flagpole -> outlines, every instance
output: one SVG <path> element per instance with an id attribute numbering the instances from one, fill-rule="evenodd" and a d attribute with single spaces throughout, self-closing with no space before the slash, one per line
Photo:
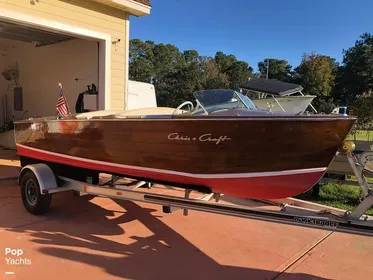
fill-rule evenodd
<path id="1" fill-rule="evenodd" d="M 65 97 L 66 103 L 66 105 L 68 109 L 68 114 L 70 115 L 71 114 L 70 111 L 67 99 Z M 60 89 L 60 91 L 62 94 L 63 95 L 62 87 L 62 83 L 58 83 L 58 85 Z"/>

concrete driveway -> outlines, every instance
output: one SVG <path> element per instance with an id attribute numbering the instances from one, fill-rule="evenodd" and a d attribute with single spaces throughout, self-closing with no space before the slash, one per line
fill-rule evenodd
<path id="1" fill-rule="evenodd" d="M 159 206 L 87 196 L 76 197 L 71 193 L 65 193 L 54 196 L 50 212 L 44 216 L 32 216 L 24 210 L 16 181 L 3 177 L 0 184 L 0 279 L 70 279 L 250 279 L 370 279 L 373 275 L 373 238 L 277 224 L 191 211 L 188 217 L 183 216 L 181 211 L 170 214 L 163 214 Z M 11 165 L 12 159 L 5 159 L 0 169 L 5 168 L 9 178 L 16 176 L 18 169 L 17 164 Z M 7 248 L 16 250 L 11 253 L 5 254 Z"/>

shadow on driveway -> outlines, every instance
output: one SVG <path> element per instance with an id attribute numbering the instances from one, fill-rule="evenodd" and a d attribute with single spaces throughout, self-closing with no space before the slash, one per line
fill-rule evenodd
<path id="1" fill-rule="evenodd" d="M 135 203 L 128 201 L 107 200 L 107 205 L 103 208 L 90 201 L 91 196 L 75 197 L 67 193 L 54 197 L 53 206 L 48 214 L 36 222 L 17 226 L 8 224 L 8 230 L 20 233 L 25 233 L 32 237 L 30 241 L 36 243 L 40 253 L 58 258 L 56 265 L 62 266 L 60 260 L 68 260 L 102 268 L 107 273 L 122 278 L 141 279 L 274 279 L 280 274 L 276 271 L 221 265 L 163 222 L 162 218 L 155 215 L 156 209 L 148 208 L 148 204 L 142 207 Z M 292 274 L 282 273 L 280 279 L 323 279 L 309 274 Z M 22 215 L 26 216 L 31 215 L 24 211 L 20 211 L 20 202 L 13 204 L 16 216 Z M 248 255 L 248 261 L 257 257 Z M 226 252 L 231 256 L 235 252 Z M 98 279 L 103 279 L 101 275 L 97 275 Z M 103 198 L 94 198 L 102 201 Z"/>

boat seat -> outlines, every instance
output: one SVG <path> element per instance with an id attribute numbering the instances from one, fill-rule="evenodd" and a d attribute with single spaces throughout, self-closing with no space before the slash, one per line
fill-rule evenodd
<path id="1" fill-rule="evenodd" d="M 175 109 L 176 108 L 164 107 L 152 107 L 150 108 L 142 108 L 125 111 L 124 111 L 121 113 L 116 115 L 117 118 L 123 118 L 135 116 L 140 116 L 145 117 L 148 115 L 153 115 L 151 116 L 158 115 L 170 115 L 170 116 L 174 113 Z"/>
<path id="2" fill-rule="evenodd" d="M 94 111 L 82 113 L 76 115 L 76 118 L 80 119 L 84 119 L 96 117 L 103 117 L 115 115 L 119 114 L 124 112 L 124 110 L 100 110 L 98 111 Z"/>
<path id="3" fill-rule="evenodd" d="M 142 108 L 130 110 L 103 110 L 83 113 L 76 115 L 76 118 L 81 119 L 88 119 L 96 117 L 105 117 L 112 116 L 118 118 L 155 118 L 160 116 L 167 117 L 171 118 L 173 114 L 180 114 L 186 112 L 183 110 L 178 110 L 175 112 L 176 108 L 164 107 L 151 107 L 149 108 Z"/>

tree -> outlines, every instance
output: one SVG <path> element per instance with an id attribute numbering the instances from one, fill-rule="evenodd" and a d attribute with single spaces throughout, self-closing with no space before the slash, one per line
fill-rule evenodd
<path id="1" fill-rule="evenodd" d="M 143 42 L 138 39 L 134 39 L 130 41 L 129 54 L 129 78 L 133 80 L 144 82 L 151 82 L 154 75 L 154 66 L 151 59 L 153 55 L 154 42 L 150 41 Z"/>
<path id="2" fill-rule="evenodd" d="M 372 94 L 369 94 L 365 95 L 359 96 L 351 107 L 352 107 L 353 114 L 358 117 L 357 120 L 356 126 L 355 128 L 362 130 L 371 130 L 373 127 L 372 121 L 373 119 L 373 114 L 372 110 L 373 106 L 373 98 Z"/>
<path id="3" fill-rule="evenodd" d="M 166 45 L 162 44 L 156 44 L 153 49 L 152 61 L 154 69 L 154 78 L 153 83 L 156 87 L 160 85 L 165 83 L 167 76 L 177 71 L 177 68 L 181 66 L 179 63 L 182 62 L 182 54 L 180 53 L 178 48 L 173 45 L 169 44 Z"/>
<path id="4" fill-rule="evenodd" d="M 169 93 L 171 94 L 168 99 L 167 106 L 175 107 L 185 101 L 189 101 L 193 99 L 192 93 L 203 89 L 204 75 L 202 71 L 201 61 L 202 59 L 196 51 L 185 51 L 181 56 L 180 60 L 177 66 L 173 72 L 169 73 L 166 80 L 170 89 Z"/>
<path id="5" fill-rule="evenodd" d="M 335 77 L 330 62 L 330 58 L 326 56 L 313 53 L 309 54 L 304 54 L 301 64 L 294 70 L 299 76 L 301 80 L 302 85 L 307 93 L 312 95 L 323 96 L 330 96 L 330 94 L 334 85 L 334 79 Z"/>
<path id="6" fill-rule="evenodd" d="M 226 73 L 228 74 L 229 78 L 229 85 L 230 89 L 237 90 L 240 88 L 240 85 L 245 83 L 248 81 L 249 77 L 251 77 L 253 69 L 249 66 L 247 62 L 241 61 L 235 61 L 227 71 Z"/>
<path id="7" fill-rule="evenodd" d="M 268 61 L 269 59 L 268 78 L 269 79 L 274 79 L 282 81 L 287 82 L 291 79 L 291 71 L 292 67 L 288 62 L 287 60 L 283 60 L 272 58 L 268 58 L 258 63 L 258 69 L 260 74 L 263 79 L 267 76 L 267 69 Z"/>
<path id="8" fill-rule="evenodd" d="M 217 52 L 215 56 L 215 60 L 219 68 L 222 73 L 226 73 L 229 69 L 237 60 L 235 56 L 233 55 L 227 55 L 220 51 L 218 52 Z"/>
<path id="9" fill-rule="evenodd" d="M 327 56 L 312 53 L 310 54 L 304 54 L 301 64 L 294 70 L 294 77 L 296 81 L 302 85 L 306 94 L 313 95 L 317 96 L 313 103 L 317 110 L 322 112 L 329 113 L 334 107 L 334 106 L 331 94 L 334 87 L 334 83 L 336 72 L 336 63 L 334 59 Z"/>
<path id="10" fill-rule="evenodd" d="M 334 76 L 334 78 L 337 74 L 339 70 L 340 66 L 338 62 L 337 63 L 336 59 L 329 56 L 323 55 L 320 56 L 326 58 L 332 70 L 332 72 Z"/>
<path id="11" fill-rule="evenodd" d="M 229 78 L 227 74 L 221 73 L 220 69 L 214 58 L 208 57 L 203 59 L 205 60 L 202 62 L 202 66 L 204 75 L 204 81 L 203 88 L 206 89 L 225 89 L 229 88 Z"/>
<path id="12" fill-rule="evenodd" d="M 196 50 L 185 50 L 183 53 L 183 58 L 184 56 L 185 63 L 189 64 L 190 63 L 199 63 L 201 58 Z"/>
<path id="13" fill-rule="evenodd" d="M 225 88 L 238 89 L 240 84 L 245 83 L 252 74 L 252 69 L 247 62 L 237 60 L 234 55 L 228 55 L 221 52 L 217 52 L 214 58 L 200 56 L 196 50 L 186 50 L 182 52 L 175 46 L 170 44 L 156 44 L 151 41 L 142 41 L 138 39 L 132 39 L 130 42 L 129 54 L 129 65 L 130 71 L 129 78 L 133 80 L 151 83 L 155 86 L 158 105 L 175 107 L 187 100 L 193 100 L 192 93 L 196 91 L 207 89 L 216 89 Z"/>
<path id="14" fill-rule="evenodd" d="M 221 73 L 227 75 L 229 82 L 229 88 L 231 89 L 238 90 L 240 85 L 248 81 L 248 80 L 252 75 L 253 69 L 249 66 L 247 62 L 242 61 L 238 61 L 234 55 L 227 55 L 222 52 L 217 52 L 215 56 L 215 61 L 219 68 Z"/>
<path id="15" fill-rule="evenodd" d="M 186 65 L 183 55 L 178 49 L 178 48 L 170 44 L 156 44 L 151 41 L 142 42 L 141 40 L 137 39 L 130 40 L 129 54 L 130 52 L 129 61 L 129 78 L 138 81 L 151 83 L 155 86 L 158 104 L 161 106 L 166 106 L 169 104 L 174 104 L 175 89 L 178 89 L 176 84 L 175 75 L 182 68 Z"/>
<path id="16" fill-rule="evenodd" d="M 339 66 L 337 69 L 335 77 L 335 85 L 332 92 L 333 99 L 335 103 L 335 104 L 343 106 L 347 105 L 348 106 L 352 104 L 354 99 L 355 99 L 353 95 L 348 94 L 348 90 L 344 75 L 345 71 L 344 66 Z"/>
<path id="17" fill-rule="evenodd" d="M 373 36 L 369 33 L 363 33 L 353 47 L 343 51 L 344 56 L 343 59 L 343 64 L 339 71 L 340 71 L 338 79 L 338 87 L 341 92 L 339 98 L 342 101 L 347 105 L 354 103 L 359 96 L 370 93 L 373 88 Z"/>

